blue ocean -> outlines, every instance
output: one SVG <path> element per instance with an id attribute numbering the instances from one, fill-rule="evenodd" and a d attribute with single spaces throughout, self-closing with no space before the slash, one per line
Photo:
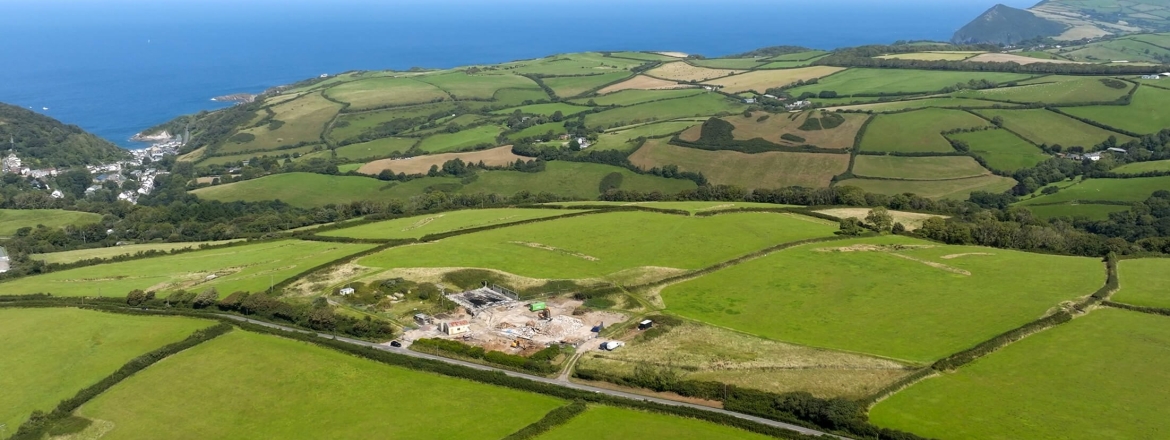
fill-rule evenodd
<path id="1" fill-rule="evenodd" d="M 128 139 L 138 131 L 180 115 L 223 107 L 209 98 L 232 93 L 253 92 L 325 73 L 375 69 L 440 68 L 532 58 L 558 53 L 594 50 L 671 50 L 716 57 L 772 45 L 798 45 L 823 49 L 906 40 L 948 40 L 954 31 L 998 2 L 1025 8 L 1035 0 L 768 0 L 592 0 L 315 0 L 0 0 L 0 101 L 29 108 L 83 128 L 128 148 L 137 146 Z"/>

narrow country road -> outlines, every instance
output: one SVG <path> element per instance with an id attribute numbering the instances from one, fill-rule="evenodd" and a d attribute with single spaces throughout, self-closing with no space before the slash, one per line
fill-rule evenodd
<path id="1" fill-rule="evenodd" d="M 312 334 L 325 339 L 331 339 L 361 346 L 369 347 L 402 355 L 442 362 L 480 370 L 499 372 L 511 377 L 520 378 L 542 383 L 629 399 L 647 401 L 665 405 L 687 407 L 731 416 L 808 435 L 823 436 L 847 440 L 847 438 L 826 433 L 799 426 L 736 412 L 694 404 L 652 397 L 580 384 L 558 379 L 551 379 L 473 363 L 413 351 L 329 334 L 306 331 L 271 323 L 228 314 L 215 314 L 221 317 L 285 331 Z"/>

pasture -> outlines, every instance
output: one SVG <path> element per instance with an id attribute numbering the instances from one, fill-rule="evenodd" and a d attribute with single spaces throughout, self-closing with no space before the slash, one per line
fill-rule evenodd
<path id="1" fill-rule="evenodd" d="M 566 423 L 536 437 L 535 440 L 616 440 L 646 438 L 663 438 L 675 440 L 694 440 L 715 439 L 738 440 L 765 440 L 773 437 L 695 419 L 683 418 L 635 410 L 601 406 L 593 406 L 583 413 L 571 419 Z"/>
<path id="2" fill-rule="evenodd" d="M 705 82 L 709 84 L 721 86 L 724 92 L 733 93 L 739 93 L 749 91 L 753 91 L 757 93 L 763 93 L 770 88 L 786 86 L 801 81 L 805 81 L 825 77 L 844 70 L 843 68 L 827 66 L 814 66 L 801 68 L 751 71 Z"/>
<path id="3" fill-rule="evenodd" d="M 1000 103 L 976 99 L 944 97 L 942 98 L 930 98 L 912 99 L 901 101 L 895 101 L 845 105 L 829 108 L 829 110 L 841 109 L 848 110 L 859 110 L 877 112 L 890 112 L 913 109 L 930 108 L 982 108 L 1005 107 L 1017 107 L 1017 104 Z M 816 102 L 822 102 L 827 100 L 812 99 Z M 852 100 L 847 98 L 845 103 L 849 104 Z"/>
<path id="4" fill-rule="evenodd" d="M 886 152 L 954 152 L 950 143 L 941 133 L 949 130 L 990 126 L 989 122 L 979 117 L 961 110 L 941 109 L 924 109 L 902 113 L 877 115 L 867 128 L 861 142 L 861 149 L 865 151 Z"/>
<path id="5" fill-rule="evenodd" d="M 17 209 L 0 209 L 0 237 L 9 237 L 15 234 L 17 230 L 26 227 L 34 227 L 41 225 L 52 228 L 58 228 L 73 225 L 80 225 L 100 222 L 102 217 L 98 214 L 77 211 L 33 209 L 29 210 Z"/>
<path id="6" fill-rule="evenodd" d="M 390 156 L 395 153 L 403 154 L 411 149 L 419 140 L 414 138 L 391 138 L 383 138 L 367 142 L 346 145 L 339 147 L 334 150 L 338 159 L 345 160 L 356 160 L 377 159 Z"/>
<path id="7" fill-rule="evenodd" d="M 577 210 L 500 208 L 494 209 L 465 210 L 432 214 L 384 221 L 329 231 L 319 234 L 323 236 L 365 239 L 393 239 L 420 238 L 427 235 L 544 218 L 555 217 L 584 211 Z"/>
<path id="8" fill-rule="evenodd" d="M 1037 144 L 1060 145 L 1066 148 L 1072 146 L 1079 146 L 1090 148 L 1106 140 L 1111 136 L 1116 137 L 1121 144 L 1131 139 L 1127 136 L 1102 129 L 1045 109 L 1026 109 L 1024 110 L 980 110 L 976 112 L 988 118 L 1000 117 L 1004 119 L 1003 127 Z"/>
<path id="9" fill-rule="evenodd" d="M 868 192 L 890 195 L 909 193 L 933 199 L 967 200 L 972 192 L 981 191 L 996 193 L 1002 193 L 1014 187 L 1017 183 L 1014 179 L 991 175 L 961 179 L 929 181 L 883 180 L 856 178 L 839 181 L 835 186 L 853 186 L 858 187 Z"/>
<path id="10" fill-rule="evenodd" d="M 449 101 L 440 103 L 417 105 L 365 112 L 343 114 L 338 117 L 337 121 L 330 130 L 328 134 L 329 138 L 338 141 L 349 139 L 373 130 L 382 125 L 398 119 L 406 119 L 435 117 L 449 115 L 456 111 L 457 104 Z"/>
<path id="11" fill-rule="evenodd" d="M 1084 217 L 1094 220 L 1104 221 L 1108 219 L 1110 214 L 1116 212 L 1128 211 L 1130 206 L 1124 205 L 1090 204 L 1069 203 L 1065 204 L 1045 205 L 1030 205 L 1025 207 L 1037 217 L 1045 219 L 1050 219 L 1060 217 L 1074 218 L 1077 217 Z"/>
<path id="12" fill-rule="evenodd" d="M 998 129 L 947 135 L 949 139 L 965 142 L 970 148 L 970 152 L 985 160 L 991 168 L 1004 171 L 1013 171 L 1025 168 L 1030 168 L 1051 157 L 1034 145 L 1007 130 Z"/>
<path id="13" fill-rule="evenodd" d="M 500 110 L 492 113 L 498 115 L 509 115 L 518 110 L 524 114 L 528 114 L 544 116 L 550 116 L 559 111 L 566 117 L 574 115 L 591 110 L 591 107 L 582 106 L 559 102 L 555 103 L 536 104 Z"/>
<path id="14" fill-rule="evenodd" d="M 393 198 L 383 195 L 383 189 L 388 187 L 389 183 L 366 177 L 346 176 L 335 176 L 312 173 L 281 173 L 254 179 L 193 190 L 190 193 L 204 199 L 225 201 L 249 201 L 280 200 L 296 207 L 311 207 L 365 200 L 387 200 Z"/>
<path id="15" fill-rule="evenodd" d="M 1150 258 L 1146 259 L 1129 259 L 1120 261 L 1118 267 L 1118 273 L 1121 289 L 1111 298 L 1115 301 L 1128 304 L 1150 307 L 1170 309 L 1170 259 Z"/>
<path id="16" fill-rule="evenodd" d="M 1118 174 L 1140 174 L 1148 172 L 1161 172 L 1170 171 L 1170 160 L 1159 160 L 1157 161 L 1139 162 L 1129 163 L 1113 169 L 1109 171 Z"/>
<path id="17" fill-rule="evenodd" d="M 628 158 L 633 164 L 645 169 L 675 165 L 681 170 L 702 173 L 711 183 L 733 185 L 751 189 L 762 188 L 779 188 L 791 186 L 826 187 L 831 183 L 832 177 L 843 173 L 848 169 L 849 155 L 793 152 L 769 152 L 750 154 L 727 150 L 714 151 L 670 145 L 663 140 L 654 139 L 648 141 Z"/>
<path id="18" fill-rule="evenodd" d="M 822 398 L 840 397 L 858 399 L 868 396 L 911 372 L 905 365 L 893 361 L 861 355 L 789 344 L 752 336 L 726 329 L 693 323 L 684 323 L 655 338 L 634 337 L 625 348 L 613 352 L 589 351 L 577 362 L 578 369 L 602 371 L 609 374 L 632 377 L 638 365 L 660 365 L 666 362 L 686 380 L 716 381 L 741 387 L 779 393 L 805 391 Z"/>
<path id="19" fill-rule="evenodd" d="M 1110 102 L 1115 101 L 1125 96 L 1133 86 L 1127 83 L 1125 88 L 1117 89 L 1106 86 L 1099 78 L 1091 77 L 1071 80 L 980 90 L 970 90 L 954 93 L 953 96 L 970 98 L 1020 102 L 1058 104 L 1096 102 Z"/>
<path id="20" fill-rule="evenodd" d="M 437 153 L 463 149 L 483 144 L 490 144 L 495 145 L 497 136 L 502 132 L 502 128 L 495 125 L 489 124 L 477 127 L 464 129 L 455 133 L 444 132 L 426 137 L 416 146 L 419 150 L 430 153 Z"/>
<path id="21" fill-rule="evenodd" d="M 939 51 L 937 52 L 925 52 L 903 53 L 879 56 L 875 58 L 886 59 L 918 60 L 925 61 L 960 61 L 968 59 L 980 54 L 981 52 L 947 51 Z"/>
<path id="22" fill-rule="evenodd" d="M 534 125 L 516 132 L 507 134 L 507 138 L 511 141 L 532 137 L 539 137 L 543 140 L 551 132 L 554 136 L 567 133 L 567 130 L 564 126 L 564 122 L 550 122 L 548 123 Z M 556 139 L 550 138 L 546 139 L 551 141 Z"/>
<path id="23" fill-rule="evenodd" d="M 841 96 L 919 93 L 926 93 L 939 91 L 947 87 L 973 80 L 986 80 L 1002 83 L 1027 79 L 1029 75 L 1008 73 L 944 71 L 929 71 L 902 69 L 861 69 L 853 68 L 822 79 L 816 84 L 799 87 L 789 90 L 794 96 L 806 92 L 818 93 L 822 91 L 835 91 Z"/>
<path id="24" fill-rule="evenodd" d="M 626 129 L 611 131 L 599 135 L 598 141 L 591 146 L 589 150 L 629 150 L 636 146 L 635 140 L 641 137 L 658 137 L 680 132 L 701 123 L 694 121 L 672 121 L 641 125 Z"/>
<path id="25" fill-rule="evenodd" d="M 462 71 L 450 73 L 418 76 L 413 79 L 436 86 L 449 94 L 455 99 L 459 100 L 474 99 L 483 100 L 492 99 L 500 89 L 521 89 L 540 90 L 539 86 L 531 80 L 522 76 L 511 74 L 469 74 Z"/>
<path id="26" fill-rule="evenodd" d="M 963 156 L 910 157 L 860 155 L 855 158 L 853 172 L 857 177 L 890 178 L 910 180 L 941 180 L 973 177 L 986 175 L 991 173 L 972 158 Z"/>
<path id="27" fill-rule="evenodd" d="M 646 61 L 615 57 L 608 57 L 601 53 L 588 52 L 556 55 L 539 59 L 507 63 L 499 65 L 505 70 L 521 74 L 536 74 L 556 76 L 575 75 L 589 75 L 619 71 L 627 71 L 632 68 L 646 63 Z"/>
<path id="28" fill-rule="evenodd" d="M 433 165 L 441 167 L 445 163 L 452 160 L 459 159 L 466 163 L 475 164 L 482 162 L 489 166 L 507 166 L 518 160 L 530 161 L 535 159 L 512 154 L 512 146 L 503 146 L 492 149 L 463 153 L 449 153 L 419 156 L 403 159 L 386 159 L 374 161 L 361 166 L 357 171 L 364 174 L 376 175 L 385 170 L 390 170 L 395 173 L 418 174 L 426 174 Z"/>
<path id="29" fill-rule="evenodd" d="M 1025 200 L 1017 204 L 1021 205 L 1055 204 L 1078 201 L 1110 201 L 1133 202 L 1143 201 L 1150 197 L 1154 192 L 1161 190 L 1170 190 L 1170 176 L 1157 177 L 1120 179 L 1087 179 L 1075 185 L 1065 188 L 1054 194 L 1041 196 Z"/>
<path id="30" fill-rule="evenodd" d="M 813 51 L 808 51 L 778 55 L 769 59 L 773 61 L 808 61 L 825 56 L 829 52 L 818 50 L 811 50 Z"/>
<path id="31" fill-rule="evenodd" d="M 58 252 L 43 254 L 34 254 L 29 257 L 50 264 L 65 264 L 95 258 L 105 259 L 119 256 L 132 255 L 142 252 L 153 251 L 169 252 L 184 249 L 197 249 L 201 246 L 206 245 L 211 246 L 229 243 L 237 240 L 227 240 L 223 241 L 191 242 L 134 244 L 119 246 L 100 248 Z"/>
<path id="32" fill-rule="evenodd" d="M 1141 134 L 1154 134 L 1170 126 L 1170 115 L 1165 110 L 1170 107 L 1170 90 L 1144 86 L 1139 88 L 1128 106 L 1102 106 L 1069 108 L 1064 110 L 1069 114 L 1094 121 L 1108 126 Z"/>
<path id="33" fill-rule="evenodd" d="M 571 98 L 619 81 L 632 75 L 627 71 L 617 71 L 594 75 L 582 76 L 545 78 L 541 80 L 552 89 L 557 96 L 563 98 Z"/>
<path id="34" fill-rule="evenodd" d="M 788 214 L 766 213 L 732 213 L 706 217 L 693 217 L 643 212 L 615 212 L 561 219 L 492 230 L 445 239 L 439 242 L 390 249 L 361 259 L 360 265 L 384 268 L 434 268 L 467 267 L 493 269 L 533 278 L 566 279 L 596 278 L 645 267 L 663 267 L 688 270 L 701 268 L 773 245 L 810 238 L 831 236 L 839 227 L 834 223 Z"/>
<path id="35" fill-rule="evenodd" d="M 361 438 L 376 432 L 387 438 L 441 438 L 498 439 L 535 421 L 564 403 L 554 398 L 381 364 L 340 352 L 301 342 L 237 330 L 175 355 L 131 377 L 81 407 L 76 413 L 84 417 L 112 422 L 116 428 L 103 438 L 111 440 L 154 439 L 161 431 L 176 439 L 235 438 L 330 439 Z M 446 413 L 441 422 L 420 415 Z"/>
<path id="36" fill-rule="evenodd" d="M 1093 258 L 1051 256 L 988 248 L 940 245 L 899 235 L 874 238 L 811 244 L 778 252 L 664 289 L 661 294 L 669 310 L 687 317 L 773 339 L 810 346 L 859 352 L 923 364 L 962 350 L 1038 318 L 1061 302 L 1092 293 L 1105 282 L 1105 265 Z M 1029 289 L 1014 289 L 1020 279 L 1029 279 Z"/>
<path id="37" fill-rule="evenodd" d="M 603 205 L 610 206 L 639 206 L 651 208 L 689 211 L 692 214 L 708 211 L 719 211 L 743 208 L 783 208 L 796 207 L 792 205 L 788 205 L 764 203 L 742 202 L 710 202 L 696 201 L 674 202 L 624 202 L 602 201 L 579 201 L 575 202 L 557 202 L 547 204 L 566 207 Z"/>
<path id="38" fill-rule="evenodd" d="M 212 322 L 185 318 L 130 316 L 68 308 L 2 308 L 0 314 L 0 351 L 4 353 L 0 358 L 0 388 L 0 425 L 8 426 L 7 433 L 12 435 L 34 410 L 51 411 L 60 400 L 72 397 L 80 390 L 109 375 L 135 357 L 185 338 L 196 330 L 210 326 Z"/>
<path id="39" fill-rule="evenodd" d="M 690 64 L 701 67 L 717 69 L 738 70 L 746 70 L 758 68 L 763 65 L 768 63 L 768 60 L 764 58 L 713 58 L 711 59 L 700 59 L 686 61 Z"/>
<path id="40" fill-rule="evenodd" d="M 339 111 L 341 106 L 324 98 L 317 92 L 278 105 L 271 108 L 275 115 L 272 123 L 241 130 L 220 148 L 219 152 L 224 154 L 260 150 L 273 150 L 283 146 L 290 146 L 302 143 L 319 143 L 326 126 Z"/>
<path id="41" fill-rule="evenodd" d="M 1050 54 L 1046 57 L 1040 56 L 1025 56 L 1021 54 L 988 53 L 983 54 L 967 59 L 968 62 L 993 62 L 1000 63 L 1013 62 L 1021 65 L 1025 65 L 1039 63 L 1072 64 L 1074 62 L 1058 58 Z M 1042 54 L 1046 52 L 1033 52 L 1031 54 Z"/>
<path id="42" fill-rule="evenodd" d="M 583 98 L 571 101 L 576 104 L 585 105 L 590 101 L 599 106 L 626 106 L 633 105 L 645 102 L 687 97 L 704 93 L 704 90 L 696 88 L 686 88 L 682 89 L 660 90 L 649 90 L 627 89 L 606 94 L 602 96 L 587 98 Z"/>
<path id="43" fill-rule="evenodd" d="M 139 289 L 159 292 L 159 297 L 181 289 L 196 292 L 215 287 L 222 297 L 236 291 L 259 292 L 268 290 L 271 284 L 278 283 L 318 265 L 371 248 L 373 245 L 362 245 L 291 240 L 281 240 L 114 263 L 84 267 L 19 278 L 0 284 L 0 289 L 7 294 L 51 293 L 55 296 L 123 297 L 132 290 Z"/>
<path id="44" fill-rule="evenodd" d="M 231 155 L 213 156 L 199 158 L 197 164 L 201 166 L 216 165 L 222 165 L 237 162 L 241 162 L 249 160 L 252 158 L 275 157 L 279 158 L 290 157 L 295 154 L 300 154 L 302 160 L 311 154 L 317 154 L 328 153 L 324 145 L 319 144 L 289 149 L 271 150 L 259 152 L 247 153 Z M 201 149 L 196 152 L 203 151 Z"/>
<path id="45" fill-rule="evenodd" d="M 627 80 L 607 86 L 597 91 L 597 93 L 603 95 L 624 91 L 633 90 L 661 90 L 691 87 L 676 82 L 642 75 L 637 75 Z"/>
<path id="46" fill-rule="evenodd" d="M 734 74 L 741 73 L 743 70 L 723 69 L 714 69 L 695 66 L 684 62 L 680 61 L 676 62 L 667 63 L 648 71 L 645 74 L 652 77 L 670 80 L 688 82 L 693 81 L 700 82 L 723 77 Z"/>
<path id="47" fill-rule="evenodd" d="M 614 52 L 610 54 L 613 57 L 624 58 L 643 61 L 672 61 L 678 58 L 660 54 L 647 52 L 638 52 L 624 51 L 622 52 Z"/>
<path id="48" fill-rule="evenodd" d="M 1060 326 L 1028 337 L 961 368 L 957 372 L 925 380 L 884 400 L 870 411 L 870 421 L 880 426 L 909 431 L 923 436 L 956 439 L 1009 439 L 1032 440 L 1060 438 L 1128 439 L 1163 437 L 1170 428 L 1170 419 L 1164 417 L 1164 408 L 1170 404 L 1170 394 L 1159 392 L 1170 385 L 1170 371 L 1163 367 L 1170 359 L 1170 318 L 1110 309 L 1101 309 Z"/>
<path id="49" fill-rule="evenodd" d="M 585 118 L 586 125 L 590 127 L 612 128 L 644 122 L 669 120 L 684 117 L 708 116 L 726 112 L 733 113 L 742 110 L 743 105 L 716 93 L 707 92 L 702 94 L 681 98 L 650 102 L 588 114 Z"/>
<path id="50" fill-rule="evenodd" d="M 382 77 L 343 83 L 325 90 L 325 96 L 341 102 L 349 103 L 351 111 L 390 106 L 400 106 L 427 103 L 450 99 L 450 95 L 438 87 L 414 78 L 396 77 Z"/>
<path id="51" fill-rule="evenodd" d="M 501 89 L 494 94 L 493 99 L 497 104 L 511 106 L 515 106 L 542 100 L 549 100 L 550 96 L 542 89 Z"/>

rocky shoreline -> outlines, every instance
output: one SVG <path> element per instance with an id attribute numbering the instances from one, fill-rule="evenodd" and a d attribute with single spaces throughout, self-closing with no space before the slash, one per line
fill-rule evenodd
<path id="1" fill-rule="evenodd" d="M 246 93 L 240 93 L 236 94 L 232 94 L 215 97 L 211 99 L 212 101 L 221 102 L 251 103 L 256 99 L 258 95 Z"/>

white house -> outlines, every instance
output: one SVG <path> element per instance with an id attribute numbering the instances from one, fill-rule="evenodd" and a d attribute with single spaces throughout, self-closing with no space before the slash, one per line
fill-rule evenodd
<path id="1" fill-rule="evenodd" d="M 467 333 L 470 331 L 470 325 L 468 321 L 462 320 L 445 322 L 440 324 L 440 330 L 451 336 Z"/>
<path id="2" fill-rule="evenodd" d="M 1099 161 L 1103 155 L 1099 152 L 1095 152 L 1093 153 L 1089 153 L 1084 155 L 1083 157 L 1092 161 Z"/>

